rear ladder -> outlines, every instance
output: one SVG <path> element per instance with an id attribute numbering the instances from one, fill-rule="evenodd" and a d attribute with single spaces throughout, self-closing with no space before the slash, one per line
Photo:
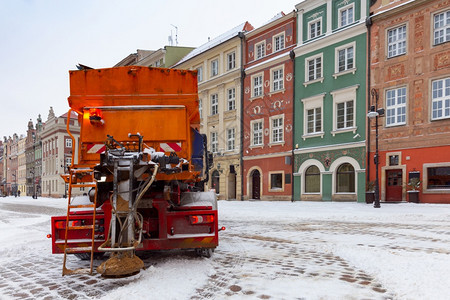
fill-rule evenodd
<path id="1" fill-rule="evenodd" d="M 96 217 L 97 187 L 97 182 L 94 177 L 94 170 L 89 167 L 73 166 L 75 167 L 70 168 L 68 181 L 69 185 L 68 190 L 68 201 L 65 234 L 63 270 L 62 275 L 79 274 L 88 274 L 92 275 L 93 267 L 94 246 L 95 232 Z M 91 229 L 91 246 L 81 247 L 68 247 L 68 234 L 69 230 L 85 230 L 87 229 Z M 80 208 L 92 208 L 93 212 L 92 225 L 72 226 L 69 220 L 71 212 L 75 209 L 79 209 Z M 68 269 L 66 266 L 67 254 L 83 252 L 87 252 L 88 250 L 90 253 L 90 268 Z M 83 187 L 94 188 L 95 190 L 94 200 L 92 204 L 85 204 L 77 205 L 72 203 L 74 199 L 72 193 L 74 188 L 85 188 Z"/>

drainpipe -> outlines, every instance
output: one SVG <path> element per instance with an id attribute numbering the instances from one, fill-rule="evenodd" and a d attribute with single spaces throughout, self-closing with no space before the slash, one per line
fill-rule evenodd
<path id="1" fill-rule="evenodd" d="M 244 147 L 243 149 L 244 139 L 244 83 L 245 74 L 244 67 L 244 54 L 245 36 L 244 32 L 239 32 L 239 37 L 241 41 L 240 54 L 240 96 L 241 98 L 240 105 L 240 157 L 241 189 L 241 201 L 245 200 L 244 199 L 244 176 L 243 159 L 243 155 Z"/>
<path id="2" fill-rule="evenodd" d="M 371 107 L 370 106 L 370 102 L 371 94 L 370 96 L 371 86 L 371 28 L 372 24 L 371 15 L 366 19 L 367 35 L 368 41 L 367 46 L 368 48 L 366 52 L 367 54 L 367 88 L 366 86 L 367 92 L 367 108 Z M 366 182 L 370 182 L 370 146 L 371 138 L 370 121 L 367 116 L 367 146 L 366 169 Z"/>
<path id="3" fill-rule="evenodd" d="M 295 145 L 295 123 L 296 125 L 295 118 L 295 79 L 294 81 L 292 102 L 293 108 L 293 125 L 294 123 L 292 134 L 292 158 L 291 162 L 292 168 L 291 191 L 291 202 L 294 202 L 294 181 L 295 163 L 294 165 L 295 157 L 294 153 Z M 290 54 L 290 58 L 293 62 L 293 72 L 295 75 L 295 54 L 294 50 L 291 50 L 289 56 Z"/>

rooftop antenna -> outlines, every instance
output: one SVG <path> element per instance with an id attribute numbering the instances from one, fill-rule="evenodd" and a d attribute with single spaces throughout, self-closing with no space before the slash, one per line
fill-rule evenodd
<path id="1" fill-rule="evenodd" d="M 175 43 L 177 47 L 178 45 L 178 41 L 177 37 L 178 33 L 178 27 L 172 24 L 170 25 L 174 27 L 176 31 L 175 38 Z"/>
<path id="2" fill-rule="evenodd" d="M 171 29 L 171 35 L 168 36 L 169 45 L 172 46 L 173 46 L 173 42 L 172 31 Z"/>

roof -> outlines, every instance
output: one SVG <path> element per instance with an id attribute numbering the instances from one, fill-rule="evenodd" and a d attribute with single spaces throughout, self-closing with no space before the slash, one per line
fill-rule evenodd
<path id="1" fill-rule="evenodd" d="M 184 57 L 177 63 L 173 66 L 176 66 L 185 62 L 223 43 L 239 35 L 240 32 L 252 31 L 253 27 L 250 23 L 246 22 L 239 25 L 224 33 L 210 41 L 196 48 Z"/>

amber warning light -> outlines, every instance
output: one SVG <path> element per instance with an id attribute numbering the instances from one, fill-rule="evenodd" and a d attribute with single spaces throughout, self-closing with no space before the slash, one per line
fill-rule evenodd
<path id="1" fill-rule="evenodd" d="M 101 110 L 97 108 L 93 108 L 89 109 L 89 118 L 91 125 L 97 126 L 101 126 L 106 122 L 104 122 Z"/>

